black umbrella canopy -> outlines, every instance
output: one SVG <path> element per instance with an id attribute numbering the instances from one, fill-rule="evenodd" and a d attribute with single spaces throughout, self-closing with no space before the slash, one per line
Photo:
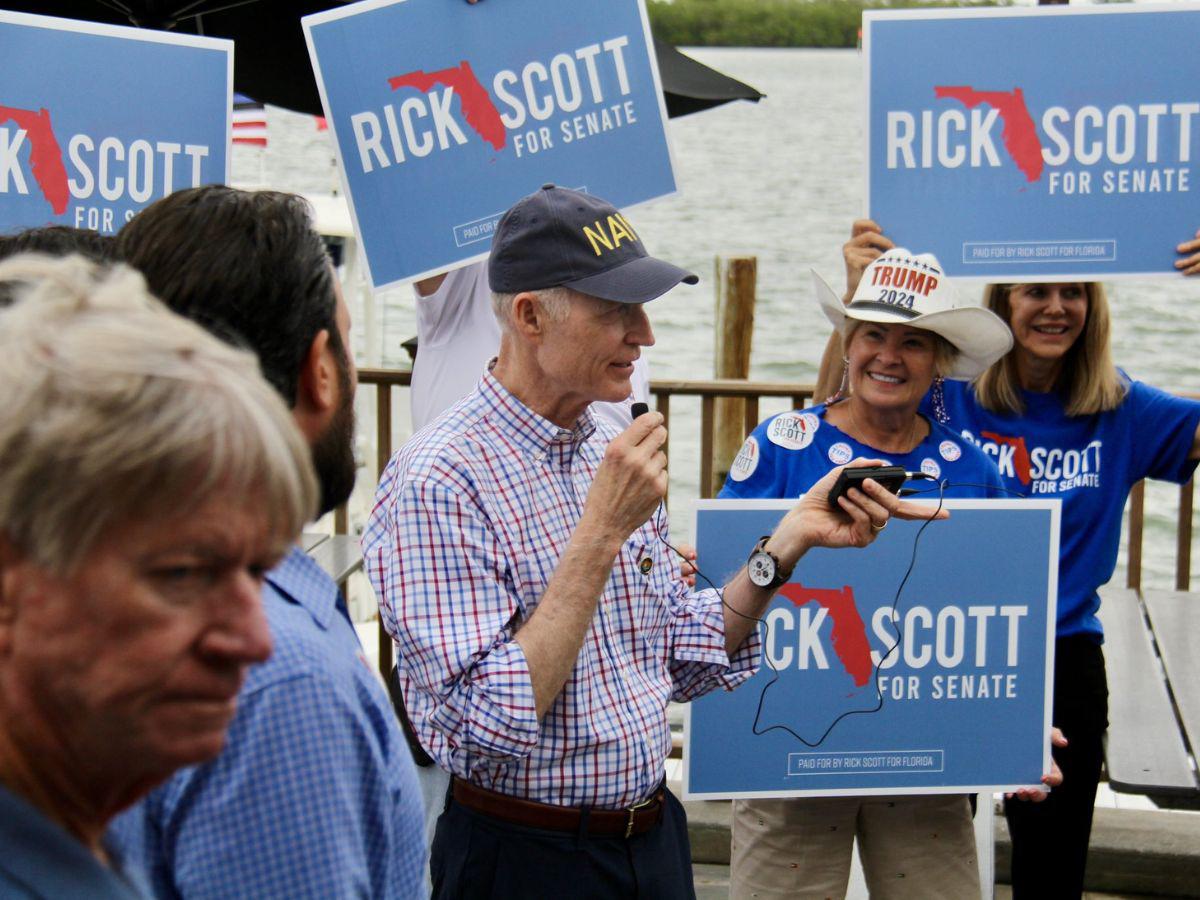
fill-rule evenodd
<path id="1" fill-rule="evenodd" d="M 663 92 L 669 117 L 674 118 L 740 99 L 756 102 L 765 95 L 754 88 L 701 63 L 655 36 L 654 44 Z"/>
<path id="2" fill-rule="evenodd" d="M 6 10 L 226 38 L 235 41 L 234 70 L 235 90 L 259 101 L 315 115 L 323 114 L 300 21 L 305 15 L 346 5 L 338 0 L 0 0 Z M 654 39 L 668 116 L 676 117 L 738 99 L 756 101 L 764 96 L 752 87 L 708 67 L 683 54 L 670 45 Z"/>
<path id="3" fill-rule="evenodd" d="M 320 116 L 321 106 L 300 21 L 303 16 L 344 5 L 336 0 L 0 0 L 0 6 L 10 10 L 118 25 L 133 26 L 230 39 L 235 42 L 234 67 L 235 90 L 265 102 Z"/>

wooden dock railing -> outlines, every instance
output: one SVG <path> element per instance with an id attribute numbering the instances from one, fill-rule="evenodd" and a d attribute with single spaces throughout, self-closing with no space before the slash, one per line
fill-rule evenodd
<path id="1" fill-rule="evenodd" d="M 687 396 L 699 397 L 701 401 L 699 495 L 704 498 L 713 497 L 714 447 L 717 398 L 741 398 L 745 400 L 745 430 L 748 434 L 760 421 L 759 405 L 761 398 L 787 398 L 794 409 L 808 404 L 813 392 L 813 385 L 735 380 L 657 380 L 650 383 L 657 410 L 664 415 L 670 432 L 672 398 Z M 376 368 L 359 369 L 359 383 L 375 387 L 375 436 L 376 458 L 374 477 L 378 477 L 393 453 L 393 390 L 409 387 L 411 374 L 406 371 Z M 1175 590 L 1189 591 L 1193 529 L 1193 481 L 1181 486 L 1176 531 Z M 1141 587 L 1145 503 L 1143 483 L 1138 483 L 1131 493 L 1128 510 L 1127 586 L 1136 589 Z M 380 665 L 385 671 L 391 666 L 391 643 L 380 629 Z M 348 520 L 344 507 L 335 515 L 335 533 L 348 532 Z M 1184 394 L 1196 400 L 1200 395 Z"/>

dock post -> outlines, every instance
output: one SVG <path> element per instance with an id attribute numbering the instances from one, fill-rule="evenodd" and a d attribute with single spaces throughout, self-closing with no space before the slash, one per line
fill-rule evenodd
<path id="1" fill-rule="evenodd" d="M 751 257 L 716 257 L 716 298 L 714 368 L 714 377 L 745 379 L 749 376 L 756 290 L 757 258 Z M 731 464 L 746 435 L 745 400 L 738 398 L 721 398 L 716 400 L 711 483 L 701 486 L 703 496 L 715 496 L 723 484 Z"/>

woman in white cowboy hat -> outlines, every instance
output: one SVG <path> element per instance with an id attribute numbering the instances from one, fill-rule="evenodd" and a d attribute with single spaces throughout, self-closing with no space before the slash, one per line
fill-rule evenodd
<path id="1" fill-rule="evenodd" d="M 947 496 L 990 497 L 1001 484 L 995 464 L 979 450 L 918 412 L 922 400 L 938 378 L 973 378 L 1006 353 L 1012 341 L 1010 331 L 997 316 L 980 308 L 957 305 L 952 289 L 935 257 L 895 249 L 871 263 L 849 305 L 845 306 L 822 279 L 814 279 L 821 308 L 842 336 L 846 347 L 841 387 L 830 402 L 772 417 L 756 427 L 732 467 L 721 497 L 794 497 L 803 492 L 831 468 L 857 457 L 881 457 L 891 463 L 948 482 Z"/>
<path id="2" fill-rule="evenodd" d="M 1001 478 L 1010 491 L 1062 500 L 1062 513 L 1055 651 L 1054 721 L 1070 742 L 1054 751 L 1064 775 L 1064 787 L 1036 808 L 1008 802 L 1006 812 L 1013 843 L 1012 883 L 1016 900 L 1046 896 L 1069 898 L 1081 896 L 1096 791 L 1103 758 L 1102 738 L 1107 728 L 1107 691 L 1097 590 L 1111 578 L 1117 557 L 1123 509 L 1131 486 L 1146 477 L 1183 483 L 1190 478 L 1200 456 L 1200 403 L 1174 396 L 1128 377 L 1111 360 L 1109 306 L 1101 283 L 989 284 L 983 305 L 1003 319 L 1013 332 L 1014 346 L 970 383 L 948 383 L 940 403 L 927 397 L 925 410 L 938 409 L 956 435 L 968 436 L 1001 461 Z M 843 250 L 850 296 L 867 279 L 871 261 L 891 253 L 893 245 L 873 220 L 859 220 Z M 1176 268 L 1184 275 L 1200 275 L 1200 233 L 1176 246 Z M 835 331 L 817 388 L 838 378 L 829 362 L 839 340 Z"/>
<path id="3" fill-rule="evenodd" d="M 937 378 L 973 378 L 1010 350 L 1012 337 L 1002 320 L 981 308 L 959 306 L 936 258 L 896 249 L 881 256 L 867 267 L 848 306 L 819 278 L 815 280 L 820 306 L 844 339 L 846 349 L 841 389 L 830 402 L 772 417 L 755 428 L 738 455 L 720 496 L 731 498 L 791 498 L 805 492 L 830 469 L 857 457 L 879 458 L 943 482 L 946 497 L 999 497 L 1000 475 L 994 463 L 977 448 L 918 410 Z M 971 814 L 967 796 L 943 795 L 907 797 L 854 797 L 737 801 L 734 806 L 731 870 L 731 897 L 836 897 L 845 895 L 855 837 L 872 897 L 954 898 L 978 897 L 980 889 Z"/>

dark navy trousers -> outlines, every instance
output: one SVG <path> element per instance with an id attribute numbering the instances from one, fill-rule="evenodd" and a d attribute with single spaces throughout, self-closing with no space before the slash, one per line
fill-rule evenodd
<path id="1" fill-rule="evenodd" d="M 434 900 L 533 900 L 569 897 L 580 900 L 608 900 L 612 898 L 652 898 L 658 900 L 695 900 L 686 817 L 681 804 L 670 792 L 666 792 L 662 818 L 658 825 L 647 832 L 627 839 L 573 834 L 514 825 L 468 809 L 450 800 L 438 822 L 430 856 Z"/>

